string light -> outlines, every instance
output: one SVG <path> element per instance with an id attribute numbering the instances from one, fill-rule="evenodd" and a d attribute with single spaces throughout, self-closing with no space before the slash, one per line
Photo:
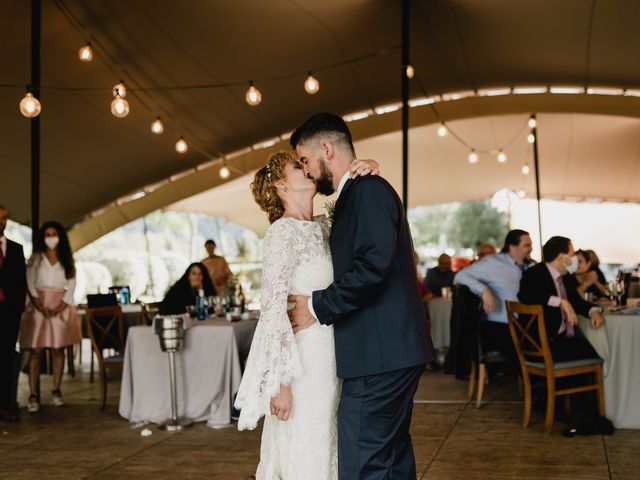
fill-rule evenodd
<path id="1" fill-rule="evenodd" d="M 410 64 L 406 66 L 406 75 L 408 79 L 412 79 L 414 77 L 415 73 L 414 67 Z"/>
<path id="2" fill-rule="evenodd" d="M 501 150 L 499 150 L 497 157 L 498 162 L 503 163 L 505 163 L 507 160 L 507 155 Z"/>
<path id="3" fill-rule="evenodd" d="M 522 168 L 521 170 L 524 175 L 528 175 L 530 172 L 530 168 L 529 166 L 525 164 Z"/>
<path id="4" fill-rule="evenodd" d="M 536 128 L 537 124 L 536 118 L 532 116 L 528 121 L 528 125 L 530 129 Z"/>
<path id="5" fill-rule="evenodd" d="M 124 99 L 119 96 L 115 96 L 117 97 L 111 102 L 111 113 L 117 118 L 123 118 L 127 116 L 130 112 L 130 108 L 128 102 Z"/>
<path id="6" fill-rule="evenodd" d="M 91 48 L 91 44 L 89 41 L 86 45 L 81 48 L 80 48 L 78 53 L 80 61 L 85 62 L 91 62 L 93 58 L 93 52 Z"/>
<path id="7" fill-rule="evenodd" d="M 445 125 L 443 124 L 438 128 L 437 133 L 440 138 L 444 137 L 447 135 L 448 131 Z"/>
<path id="8" fill-rule="evenodd" d="M 32 118 L 36 117 L 40 114 L 41 110 L 41 103 L 31 92 L 27 92 L 19 104 L 19 108 L 22 115 L 28 118 Z"/>
<path id="9" fill-rule="evenodd" d="M 180 154 L 185 154 L 188 150 L 188 146 L 185 140 L 181 137 L 180 138 L 177 142 L 176 141 L 175 148 L 176 152 Z"/>
<path id="10" fill-rule="evenodd" d="M 535 135 L 532 133 L 530 133 L 527 138 L 528 143 L 533 144 L 535 141 Z"/>
<path id="11" fill-rule="evenodd" d="M 164 126 L 159 116 L 151 124 L 151 130 L 153 134 L 158 135 L 162 134 L 164 131 Z"/>
<path id="12" fill-rule="evenodd" d="M 250 82 L 250 86 L 245 95 L 245 99 L 247 103 L 251 106 L 257 106 L 261 101 L 262 97 L 261 93 L 253 84 L 253 82 Z"/>
<path id="13" fill-rule="evenodd" d="M 525 198 L 526 194 L 524 190 L 520 190 L 517 192 L 517 196 L 521 199 Z"/>
<path id="14" fill-rule="evenodd" d="M 219 174 L 222 179 L 226 179 L 230 177 L 230 171 L 225 162 L 223 164 L 219 171 Z"/>
<path id="15" fill-rule="evenodd" d="M 313 95 L 314 94 L 318 92 L 320 87 L 319 85 L 319 81 L 314 77 L 313 76 L 311 72 L 309 70 L 308 75 L 308 76 L 305 82 L 304 87 L 306 92 Z"/>
<path id="16" fill-rule="evenodd" d="M 112 90 L 113 96 L 116 97 L 122 97 L 122 98 L 126 97 L 127 91 L 125 86 L 123 82 L 121 81 L 115 85 L 114 86 Z"/>
<path id="17" fill-rule="evenodd" d="M 468 159 L 469 163 L 474 164 L 478 162 L 479 158 L 477 153 L 476 153 L 475 149 L 472 149 L 468 157 Z"/>

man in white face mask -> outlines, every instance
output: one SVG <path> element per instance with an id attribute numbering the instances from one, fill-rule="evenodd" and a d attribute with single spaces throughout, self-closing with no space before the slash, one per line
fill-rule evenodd
<path id="1" fill-rule="evenodd" d="M 599 357 L 579 329 L 577 315 L 589 317 L 594 328 L 600 327 L 604 321 L 601 308 L 582 299 L 577 291 L 578 283 L 573 273 L 577 270 L 578 262 L 573 245 L 569 238 L 557 236 L 549 239 L 543 248 L 544 262 L 528 269 L 523 275 L 518 296 L 521 302 L 528 304 L 538 304 L 544 306 L 545 325 L 552 356 L 555 362 Z"/>

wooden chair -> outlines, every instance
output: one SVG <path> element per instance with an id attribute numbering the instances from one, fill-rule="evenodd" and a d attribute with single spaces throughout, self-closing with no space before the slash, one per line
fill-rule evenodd
<path id="1" fill-rule="evenodd" d="M 87 309 L 86 320 L 86 329 L 92 344 L 93 350 L 98 360 L 98 364 L 100 372 L 101 386 L 101 410 L 105 410 L 107 389 L 108 374 L 108 370 L 113 369 L 118 369 L 122 370 L 124 361 L 125 336 L 124 329 L 124 321 L 121 309 L 118 305 L 114 306 Z M 116 354 L 105 355 L 105 351 L 114 350 Z"/>
<path id="2" fill-rule="evenodd" d="M 531 375 L 546 378 L 547 402 L 544 430 L 545 435 L 550 433 L 554 418 L 555 399 L 559 396 L 566 396 L 575 393 L 590 391 L 596 391 L 597 397 L 598 411 L 601 416 L 605 416 L 605 407 L 602 368 L 602 359 L 586 359 L 554 363 L 552 358 L 545 327 L 543 308 L 541 305 L 526 305 L 516 302 L 507 301 L 506 305 L 510 332 L 522 371 L 524 390 L 524 410 L 523 427 L 527 427 L 530 421 L 531 407 Z M 594 373 L 595 383 L 578 387 L 556 390 L 556 379 L 577 375 L 581 375 Z"/>
<path id="3" fill-rule="evenodd" d="M 142 308 L 141 313 L 141 324 L 149 326 L 153 324 L 152 323 L 154 316 L 158 314 L 161 306 L 163 302 L 156 302 L 146 303 L 142 302 L 141 305 Z"/>

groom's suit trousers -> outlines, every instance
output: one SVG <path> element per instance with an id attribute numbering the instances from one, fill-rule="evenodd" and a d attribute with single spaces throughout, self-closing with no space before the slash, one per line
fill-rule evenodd
<path id="1" fill-rule="evenodd" d="M 416 476 L 415 459 L 409 430 L 412 416 L 413 400 L 424 365 L 382 373 L 346 379 L 343 381 L 338 418 L 339 480 L 415 480 Z"/>

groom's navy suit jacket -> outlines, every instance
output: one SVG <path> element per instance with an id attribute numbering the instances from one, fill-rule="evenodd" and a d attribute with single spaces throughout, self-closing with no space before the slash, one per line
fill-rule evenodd
<path id="1" fill-rule="evenodd" d="M 334 281 L 327 289 L 313 292 L 313 308 L 320 323 L 334 326 L 337 368 L 339 378 L 350 378 L 382 373 L 423 364 L 428 360 L 425 314 L 418 290 L 413 255 L 413 243 L 401 200 L 388 182 L 379 176 L 367 176 L 347 181 L 336 203 L 330 241 L 334 272 Z"/>

